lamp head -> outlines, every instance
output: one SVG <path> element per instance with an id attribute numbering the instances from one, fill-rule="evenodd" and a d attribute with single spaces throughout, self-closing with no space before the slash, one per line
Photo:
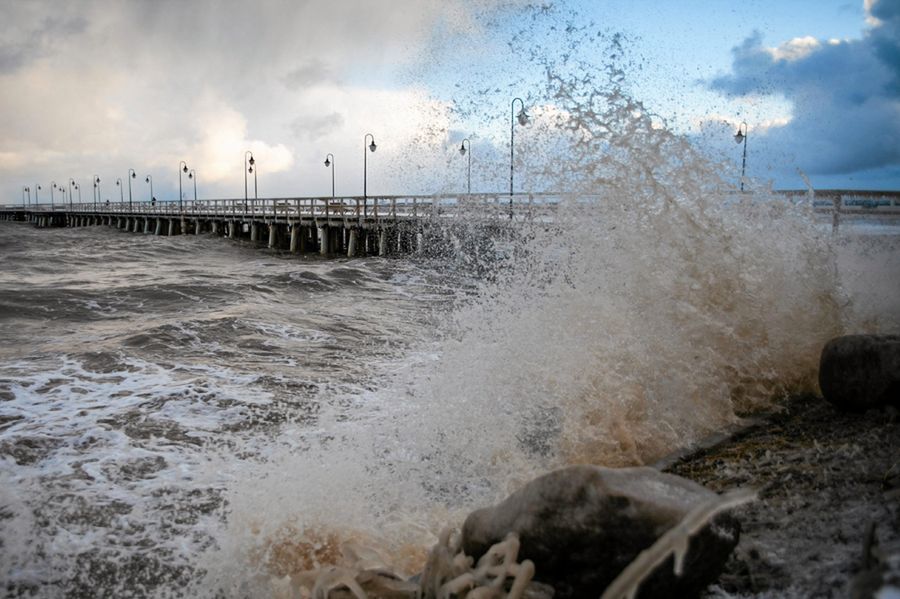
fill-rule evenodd
<path id="1" fill-rule="evenodd" d="M 743 132 L 739 129 L 735 135 L 734 138 L 737 144 L 740 144 L 745 138 L 746 137 Z"/>
<path id="2" fill-rule="evenodd" d="M 248 170 L 249 173 L 253 173 L 253 166 L 250 166 Z"/>
<path id="3" fill-rule="evenodd" d="M 459 151 L 462 156 L 465 156 L 466 152 L 467 151 L 464 143 L 460 145 Z"/>
<path id="4" fill-rule="evenodd" d="M 328 167 L 331 165 L 331 162 L 329 158 L 327 156 L 326 159 L 324 163 L 325 166 Z"/>
<path id="5" fill-rule="evenodd" d="M 251 166 L 255 164 L 255 160 L 253 156 L 251 155 L 249 159 L 249 163 Z"/>
<path id="6" fill-rule="evenodd" d="M 193 172 L 192 172 L 190 173 L 189 174 L 189 179 L 193 179 Z"/>
<path id="7" fill-rule="evenodd" d="M 99 177 L 98 177 L 95 178 L 95 183 L 98 183 L 99 185 L 100 179 Z"/>
<path id="8" fill-rule="evenodd" d="M 523 108 L 516 117 L 520 125 L 524 126 L 528 124 L 530 120 L 530 118 Z"/>
<path id="9" fill-rule="evenodd" d="M 134 172 L 132 172 L 131 175 L 132 178 L 136 178 L 136 173 Z"/>
<path id="10" fill-rule="evenodd" d="M 150 177 L 149 175 L 145 178 L 145 182 L 150 182 Z"/>
<path id="11" fill-rule="evenodd" d="M 368 146 L 370 151 L 373 152 L 375 152 L 377 148 L 376 144 L 373 137 L 373 139 L 369 146 Z"/>
<path id="12" fill-rule="evenodd" d="M 184 173 L 187 173 L 189 169 L 188 168 L 186 164 L 185 164 L 182 169 Z"/>
<path id="13" fill-rule="evenodd" d="M 121 185 L 121 182 L 118 178 L 116 181 L 116 185 L 119 186 Z"/>

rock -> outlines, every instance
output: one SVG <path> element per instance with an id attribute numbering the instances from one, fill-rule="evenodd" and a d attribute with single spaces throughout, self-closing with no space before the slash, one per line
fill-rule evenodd
<path id="1" fill-rule="evenodd" d="M 819 384 L 824 397 L 838 408 L 850 411 L 862 411 L 875 407 L 889 405 L 900 406 L 900 335 L 850 335 L 831 339 L 822 350 L 819 371 Z"/>
<path id="2" fill-rule="evenodd" d="M 468 516 L 463 527 L 463 551 L 477 559 L 490 547 L 511 532 L 517 533 L 521 542 L 519 557 L 535 563 L 534 580 L 554 587 L 556 599 L 597 597 L 635 557 L 681 520 L 694 507 L 713 498 L 716 494 L 689 480 L 648 468 L 611 469 L 585 465 L 564 468 L 535 479 L 496 506 L 475 511 Z M 739 525 L 733 517 L 723 513 L 691 538 L 683 576 L 674 576 L 672 557 L 668 558 L 640 587 L 639 597 L 694 597 L 717 578 L 739 538 Z"/>

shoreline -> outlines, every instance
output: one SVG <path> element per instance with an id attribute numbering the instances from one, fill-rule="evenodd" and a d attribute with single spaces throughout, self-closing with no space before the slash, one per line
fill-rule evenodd
<path id="1" fill-rule="evenodd" d="M 889 408 L 859 414 L 840 412 L 821 397 L 806 396 L 787 399 L 781 411 L 754 419 L 726 437 L 717 436 L 693 449 L 665 458 L 656 464 L 662 471 L 683 476 L 720 493 L 744 486 L 759 490 L 759 499 L 734 511 L 742 526 L 741 539 L 717 584 L 708 589 L 706 597 L 852 597 L 861 583 L 867 531 L 874 522 L 878 548 L 889 556 L 886 568 L 869 568 L 874 580 L 900 587 L 900 414 Z"/>

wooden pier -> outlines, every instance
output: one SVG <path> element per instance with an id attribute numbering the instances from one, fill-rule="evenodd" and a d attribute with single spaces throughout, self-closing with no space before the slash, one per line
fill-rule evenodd
<path id="1" fill-rule="evenodd" d="M 233 239 L 244 239 L 268 248 L 300 253 L 316 252 L 328 256 L 341 255 L 352 256 L 423 252 L 427 238 L 439 233 L 438 223 L 461 223 L 463 218 L 468 222 L 473 218 L 496 234 L 533 212 L 529 208 L 536 201 L 533 195 L 472 195 L 459 196 L 399 196 L 324 198 L 219 199 L 178 202 L 119 202 L 29 205 L 0 207 L 0 219 L 27 222 L 39 228 L 105 226 L 133 233 L 170 236 L 207 234 Z"/>
<path id="2" fill-rule="evenodd" d="M 383 255 L 426 251 L 432 243 L 447 242 L 447 229 L 457 225 L 477 225 L 490 235 L 502 237 L 510 234 L 514 225 L 524 222 L 552 223 L 564 195 L 546 194 L 481 194 L 320 198 L 217 199 L 179 202 L 121 202 L 21 205 L 0 207 L 0 220 L 28 222 L 39 228 L 105 226 L 132 233 L 158 235 L 207 234 L 233 239 L 244 239 L 261 246 L 296 253 L 317 253 L 329 256 Z M 813 210 L 822 217 L 831 218 L 834 228 L 846 217 L 859 217 L 900 223 L 900 192 L 830 190 L 816 193 L 813 199 Z M 794 201 L 808 201 L 808 193 L 801 191 L 775 192 L 789 197 Z M 579 196 L 578 201 L 603 202 L 600 196 Z"/>

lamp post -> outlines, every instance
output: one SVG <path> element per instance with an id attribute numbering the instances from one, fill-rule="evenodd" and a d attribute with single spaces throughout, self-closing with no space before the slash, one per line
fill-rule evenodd
<path id="1" fill-rule="evenodd" d="M 367 156 L 366 151 L 367 147 L 373 154 L 377 148 L 374 137 L 371 133 L 367 133 L 364 137 L 364 212 L 364 216 L 367 216 Z M 372 138 L 371 143 L 366 147 L 366 142 L 370 136 Z"/>
<path id="2" fill-rule="evenodd" d="M 136 173 L 133 169 L 129 168 L 128 171 L 129 175 L 128 179 L 129 195 L 129 211 L 133 210 L 132 205 L 132 184 L 131 186 L 132 179 L 136 178 Z"/>
<path id="3" fill-rule="evenodd" d="M 189 178 L 193 180 L 194 198 L 194 203 L 197 204 L 197 187 L 196 180 L 197 182 L 196 176 L 195 169 L 191 169 L 188 174 Z"/>
<path id="4" fill-rule="evenodd" d="M 145 179 L 145 182 L 149 183 L 150 199 L 151 205 L 155 205 L 155 198 L 153 192 L 153 186 L 152 177 L 151 175 L 147 175 Z"/>
<path id="5" fill-rule="evenodd" d="M 743 141 L 743 148 L 742 167 L 740 185 L 740 190 L 744 192 L 744 180 L 746 163 L 747 147 L 747 132 L 748 130 L 747 123 L 742 121 L 734 138 L 737 144 L 741 144 Z"/>
<path id="6" fill-rule="evenodd" d="M 75 183 L 74 188 L 78 191 L 79 203 L 80 205 L 82 202 L 82 200 L 80 192 L 80 185 L 77 183 Z"/>
<path id="7" fill-rule="evenodd" d="M 256 173 L 254 169 L 255 161 L 251 150 L 246 150 L 244 158 L 244 168 L 245 190 L 245 198 L 244 211 L 246 215 L 248 196 L 248 186 L 247 173 L 254 173 L 254 180 L 255 198 L 257 198 L 257 190 L 258 192 Z"/>
<path id="8" fill-rule="evenodd" d="M 97 210 L 97 206 L 101 203 L 100 188 L 100 178 L 95 173 L 93 181 L 96 192 L 95 207 L 95 211 Z"/>
<path id="9" fill-rule="evenodd" d="M 470 139 L 466 138 L 462 142 L 459 151 L 462 156 L 466 156 L 468 151 L 467 185 L 467 193 L 471 195 L 471 145 Z"/>
<path id="10" fill-rule="evenodd" d="M 23 208 L 25 208 L 27 204 L 26 203 L 26 191 L 28 194 L 28 203 L 30 203 L 30 190 L 27 186 L 23 186 L 22 191 L 23 204 Z"/>
<path id="11" fill-rule="evenodd" d="M 39 196 L 38 191 L 42 189 L 42 188 L 39 184 L 35 184 L 35 205 L 39 205 Z"/>
<path id="12" fill-rule="evenodd" d="M 55 210 L 54 209 L 54 197 L 53 190 L 59 188 L 59 187 L 56 183 L 52 181 L 51 184 L 51 191 L 50 189 L 51 197 L 51 211 Z"/>
<path id="13" fill-rule="evenodd" d="M 188 173 L 188 167 L 184 161 L 180 161 L 179 166 L 179 211 L 183 213 L 183 203 L 182 180 L 182 173 Z"/>
<path id="14" fill-rule="evenodd" d="M 510 218 L 512 218 L 514 183 L 514 131 L 516 120 L 522 126 L 528 125 L 529 117 L 525 111 L 524 102 L 522 99 L 517 97 L 512 100 L 511 105 L 511 118 L 510 151 L 510 199 L 509 204 Z M 517 116 L 514 109 L 516 101 L 520 101 L 521 109 Z"/>
<path id="15" fill-rule="evenodd" d="M 120 204 L 124 204 L 124 187 L 120 178 L 117 177 L 116 182 L 117 187 L 119 187 L 120 191 Z"/>
<path id="16" fill-rule="evenodd" d="M 335 196 L 335 186 L 334 163 L 334 157 L 332 153 L 328 153 L 325 160 L 324 165 L 327 167 L 331 166 L 332 186 L 332 198 L 336 197 Z"/>
<path id="17" fill-rule="evenodd" d="M 70 178 L 69 183 L 69 188 L 70 210 L 72 210 L 73 192 L 73 188 L 77 188 L 77 184 L 74 179 L 75 178 Z"/>

